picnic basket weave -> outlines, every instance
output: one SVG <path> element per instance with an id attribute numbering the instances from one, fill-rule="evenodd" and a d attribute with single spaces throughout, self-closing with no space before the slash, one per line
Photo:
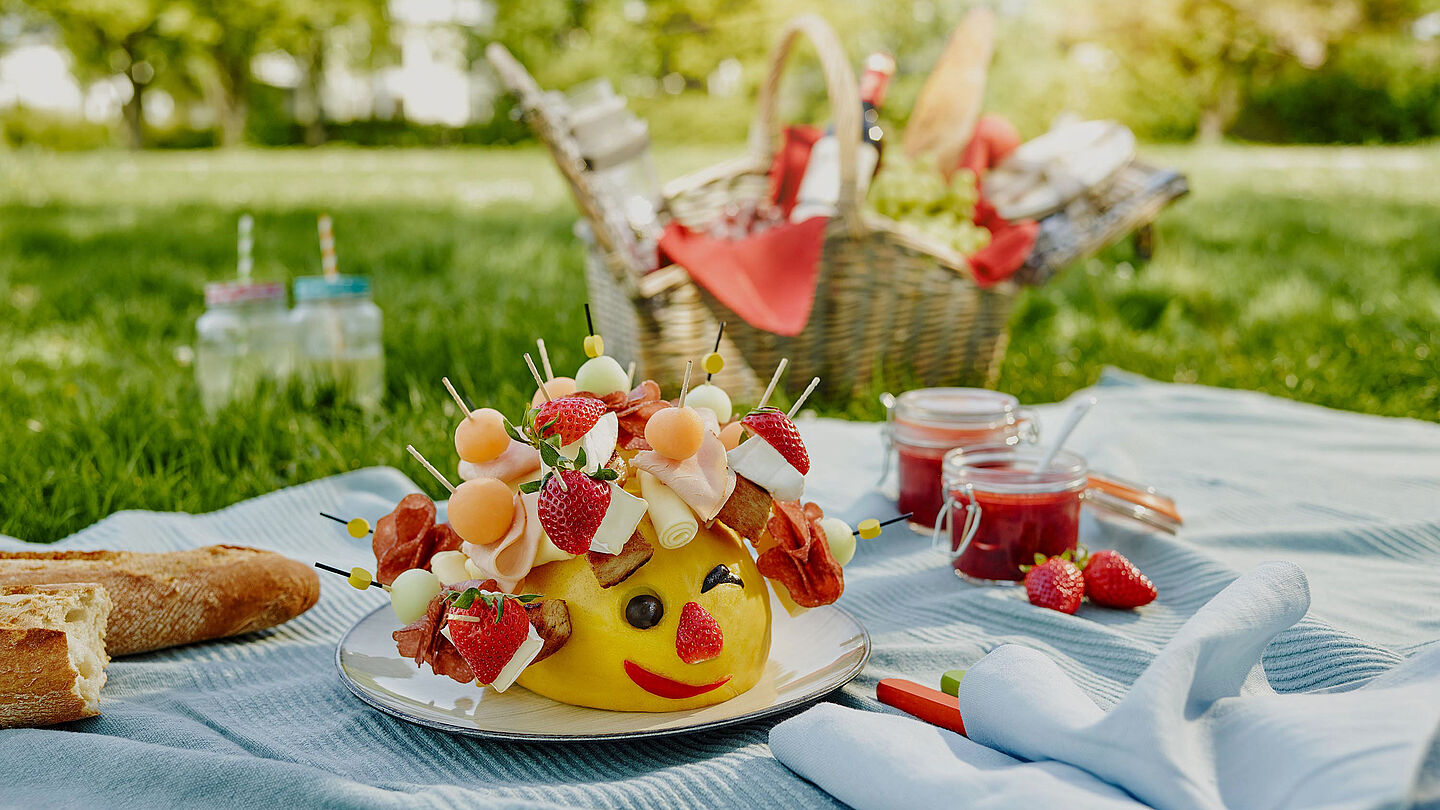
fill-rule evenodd
<path id="1" fill-rule="evenodd" d="M 827 224 L 813 309 L 801 334 L 787 338 L 752 327 L 692 281 L 683 268 L 672 264 L 646 273 L 626 247 L 631 240 L 608 214 L 561 115 L 524 68 L 500 45 L 492 43 L 486 54 L 503 82 L 517 94 L 524 119 L 551 152 L 593 234 L 601 261 L 590 261 L 587 277 L 591 306 L 609 352 L 623 363 L 635 359 L 640 377 L 679 381 L 686 359 L 699 360 L 713 345 L 719 322 L 727 322 L 722 349 L 728 364 L 716 380 L 738 401 L 752 401 L 781 357 L 789 357 L 791 389 L 819 375 L 823 390 L 843 397 L 872 384 L 902 387 L 921 385 L 994 385 L 1017 286 L 1007 281 L 982 290 L 975 282 L 963 256 L 904 225 L 864 209 L 855 170 L 861 137 L 861 109 L 854 73 L 832 29 L 819 16 L 803 15 L 788 23 L 770 55 L 767 77 L 761 86 L 746 153 L 666 185 L 662 215 L 699 230 L 734 204 L 764 200 L 770 192 L 768 171 L 780 140 L 777 97 L 788 59 L 801 37 L 809 40 L 819 58 L 840 154 L 840 192 L 836 213 Z"/>

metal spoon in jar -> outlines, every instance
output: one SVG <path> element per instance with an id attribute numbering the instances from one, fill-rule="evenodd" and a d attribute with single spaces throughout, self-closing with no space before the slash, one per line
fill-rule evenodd
<path id="1" fill-rule="evenodd" d="M 1078 424 L 1098 400 L 1093 396 L 1089 396 L 1078 402 L 1072 407 L 1049 447 L 1045 450 L 1036 466 L 1032 472 L 1032 476 L 1038 476 L 1047 470 Z"/>

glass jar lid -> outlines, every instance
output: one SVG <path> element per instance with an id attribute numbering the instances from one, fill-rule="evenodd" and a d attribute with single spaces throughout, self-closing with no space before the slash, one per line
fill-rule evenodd
<path id="1" fill-rule="evenodd" d="M 367 276 L 345 275 L 330 276 L 298 276 L 294 281 L 294 289 L 296 301 L 323 301 L 368 296 L 371 288 L 370 281 Z"/>
<path id="2" fill-rule="evenodd" d="M 268 301 L 285 301 L 285 288 L 282 283 L 274 282 L 263 283 L 243 281 L 209 282 L 203 287 L 206 306 L 221 306 Z"/>
<path id="3" fill-rule="evenodd" d="M 981 491 L 1011 494 L 1049 493 L 1084 488 L 1088 485 L 1088 470 L 1085 460 L 1076 454 L 1060 451 L 1044 471 L 1036 469 L 1044 450 L 1033 446 L 994 444 L 968 448 L 957 448 L 946 453 L 942 466 L 942 478 L 946 489 L 968 484 Z"/>
<path id="4" fill-rule="evenodd" d="M 951 387 L 919 389 L 905 392 L 894 400 L 894 437 L 897 442 L 925 447 L 950 448 L 962 445 L 988 444 L 1002 441 L 1004 437 L 995 434 L 1018 423 L 1019 401 L 1013 396 L 985 389 Z"/>

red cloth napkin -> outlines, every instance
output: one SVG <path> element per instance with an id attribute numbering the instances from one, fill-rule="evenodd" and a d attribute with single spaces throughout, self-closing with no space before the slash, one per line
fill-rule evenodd
<path id="1" fill-rule="evenodd" d="M 739 240 L 718 239 L 703 232 L 692 231 L 673 221 L 666 228 L 659 243 L 663 258 L 685 267 L 692 279 L 751 326 L 782 336 L 796 336 L 804 329 L 813 306 L 827 217 L 814 217 L 799 223 L 784 223 Z M 787 218 L 792 209 L 811 148 L 822 133 L 811 127 L 786 128 L 783 142 L 770 167 L 771 197 Z"/>
<path id="2" fill-rule="evenodd" d="M 982 195 L 976 205 L 974 223 L 990 231 L 991 239 L 988 245 L 968 258 L 978 286 L 988 287 L 1011 277 L 1023 264 L 1032 251 L 1040 226 L 1035 220 L 1006 221 Z M 1021 140 L 1017 130 L 1006 118 L 994 115 L 982 115 L 978 121 L 971 140 L 962 151 L 957 168 L 970 169 L 977 178 L 983 178 L 985 172 L 1002 161 L 1019 146 Z"/>

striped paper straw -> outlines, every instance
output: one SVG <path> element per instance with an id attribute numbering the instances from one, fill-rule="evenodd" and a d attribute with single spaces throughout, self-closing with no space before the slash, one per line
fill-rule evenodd
<path id="1" fill-rule="evenodd" d="M 243 280 L 249 280 L 253 267 L 253 259 L 252 255 L 253 243 L 253 217 L 249 214 L 241 214 L 238 223 L 238 259 L 237 268 L 239 277 Z"/>
<path id="2" fill-rule="evenodd" d="M 322 258 L 322 271 L 325 276 L 330 277 L 337 275 L 338 271 L 333 232 L 333 224 L 331 218 L 328 214 L 321 214 L 318 221 L 318 227 Z"/>

